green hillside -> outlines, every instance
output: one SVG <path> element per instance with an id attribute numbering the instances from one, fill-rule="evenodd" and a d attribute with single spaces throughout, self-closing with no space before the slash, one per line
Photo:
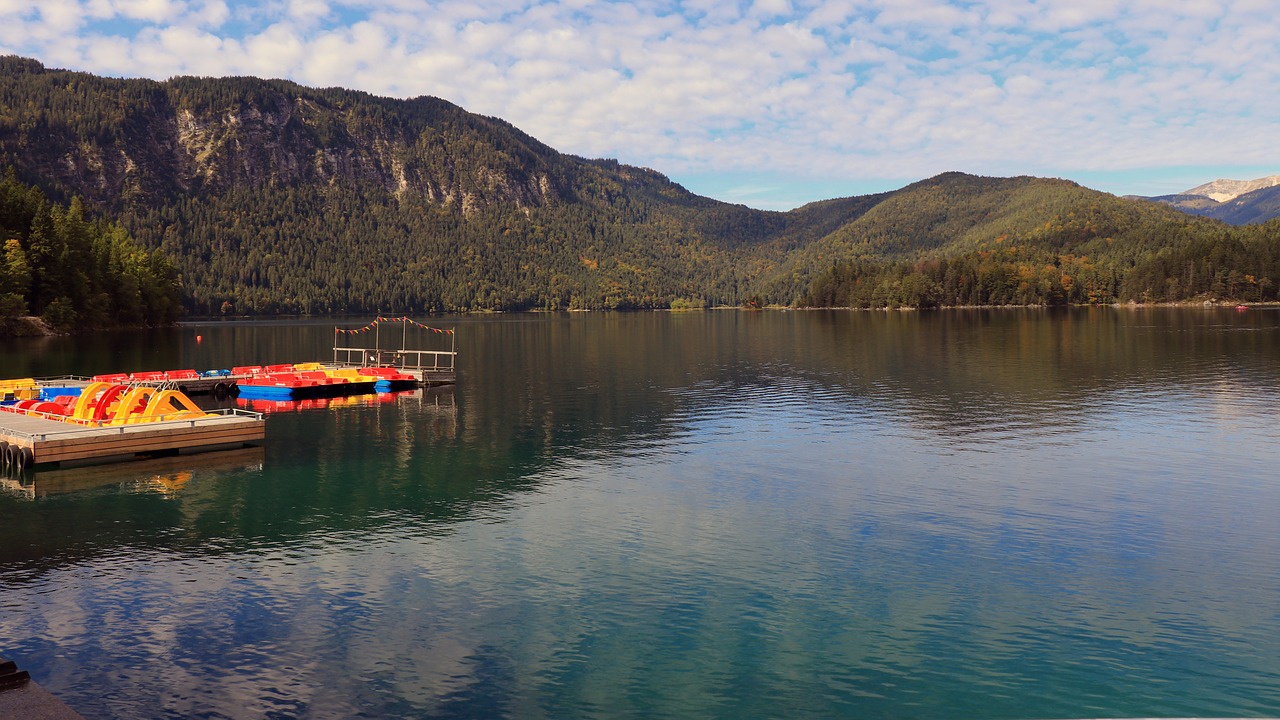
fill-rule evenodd
<path id="1" fill-rule="evenodd" d="M 1237 228 L 1145 201 L 1119 198 L 1065 181 L 1034 178 L 985 178 L 949 173 L 904 188 L 853 222 L 797 253 L 789 262 L 808 271 L 797 276 L 815 281 L 788 289 L 808 289 L 796 302 L 807 305 L 869 307 L 894 306 L 1112 303 L 1118 301 L 1161 302 L 1203 298 L 1274 301 L 1280 270 L 1275 258 L 1280 238 L 1278 224 Z"/>
<path id="2" fill-rule="evenodd" d="M 782 214 L 697 197 L 656 171 L 562 154 L 499 119 L 477 116 L 438 98 L 390 99 L 342 89 L 311 89 L 281 80 L 177 78 L 164 82 L 113 79 L 46 68 L 32 59 L 0 57 L 0 162 L 66 207 L 77 197 L 87 210 L 111 217 L 145 249 L 160 251 L 177 267 L 185 310 L 197 314 L 235 314 L 462 311 L 484 309 L 625 309 L 773 303 L 865 306 L 1093 302 L 1174 300 L 1202 296 L 1273 300 L 1280 275 L 1270 260 L 1276 225 L 1236 229 L 1148 202 L 1121 199 L 1058 180 L 941 175 L 890 193 L 817 202 Z"/>
<path id="3" fill-rule="evenodd" d="M 788 227 L 788 217 L 695 196 L 655 171 L 560 154 L 498 119 L 479 117 L 433 97 L 399 101 L 338 89 L 313 90 L 278 80 L 178 78 L 164 83 L 108 79 L 44 68 L 31 60 L 4 58 L 0 65 L 0 152 L 25 178 L 63 199 L 79 195 L 101 210 L 113 212 L 142 244 L 163 249 L 179 267 L 189 310 L 203 315 L 227 307 L 250 313 L 665 307 L 677 299 L 709 304 L 737 302 L 758 263 L 752 253 Z"/>

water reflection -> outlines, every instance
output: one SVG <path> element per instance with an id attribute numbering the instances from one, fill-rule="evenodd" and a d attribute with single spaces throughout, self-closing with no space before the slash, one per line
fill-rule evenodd
<path id="1" fill-rule="evenodd" d="M 246 447 L 237 449 L 213 451 L 201 454 L 197 457 L 179 455 L 126 462 L 63 468 L 54 468 L 32 471 L 20 479 L 7 479 L 6 487 L 30 500 L 42 499 L 55 494 L 78 493 L 104 489 L 146 493 L 155 492 L 173 499 L 198 475 L 210 476 L 238 472 L 261 471 L 265 453 L 262 447 Z"/>
<path id="2" fill-rule="evenodd" d="M 132 480 L 67 479 L 69 491 L 0 496 L 0 644 L 82 712 L 125 717 L 747 716 L 1028 717 L 1267 714 L 1280 704 L 1280 632 L 1273 622 L 1280 540 L 1274 533 L 1277 375 L 1280 312 L 1104 310 L 933 313 L 727 313 L 500 316 L 459 320 L 460 383 L 447 390 L 272 413 L 259 462 L 136 470 Z M 198 347 L 182 329 L 168 339 L 176 366 L 220 366 L 248 347 L 279 354 L 255 362 L 315 359 L 333 328 L 319 324 L 203 327 Z"/>

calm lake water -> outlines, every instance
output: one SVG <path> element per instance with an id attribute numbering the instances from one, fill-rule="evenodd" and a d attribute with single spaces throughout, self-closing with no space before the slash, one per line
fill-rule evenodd
<path id="1" fill-rule="evenodd" d="M 432 319 L 430 325 L 458 328 L 460 382 L 453 388 L 270 414 L 263 448 L 45 474 L 0 490 L 0 650 L 79 712 L 94 718 L 746 718 L 1055 718 L 1121 716 L 1253 716 L 1280 712 L 1280 310 L 1066 310 L 523 315 Z M 334 322 L 194 324 L 171 331 L 9 343 L 0 353 L 0 377 L 305 361 L 331 357 Z"/>

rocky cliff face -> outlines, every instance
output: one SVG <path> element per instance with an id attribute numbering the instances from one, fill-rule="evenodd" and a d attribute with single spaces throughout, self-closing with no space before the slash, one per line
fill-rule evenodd
<path id="1" fill-rule="evenodd" d="M 1221 203 L 1229 201 L 1251 192 L 1280 185 L 1280 174 L 1252 180 L 1239 180 L 1221 179 L 1201 185 L 1186 191 L 1181 195 L 1197 195 L 1207 197 L 1217 202 Z"/>
<path id="2" fill-rule="evenodd" d="M 570 161 L 506 124 L 470 114 L 444 101 L 427 98 L 399 102 L 344 91 L 311 90 L 291 83 L 240 78 L 220 80 L 184 78 L 163 83 L 108 79 L 44 68 L 26 60 L 12 79 L 26 86 L 4 88 L 0 116 L 0 150 L 12 164 L 37 169 L 45 178 L 105 209 L 118 210 L 190 193 L 219 193 L 236 186 L 332 184 L 381 189 L 400 198 L 411 196 L 467 214 L 497 204 L 536 208 L 566 199 L 573 174 Z M 87 104 L 95 108 L 86 119 L 81 111 L 59 112 Z M 386 112 L 387 104 L 400 102 L 399 113 Z M 8 65 L 20 59 L 3 58 Z"/>
<path id="3" fill-rule="evenodd" d="M 1280 174 L 1246 181 L 1221 179 L 1195 187 L 1180 194 L 1143 198 L 1172 206 L 1186 213 L 1214 218 L 1235 225 L 1256 224 L 1280 217 Z"/>

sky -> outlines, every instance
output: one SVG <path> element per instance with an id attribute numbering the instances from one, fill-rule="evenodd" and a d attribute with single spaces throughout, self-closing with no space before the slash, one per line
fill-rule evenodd
<path id="1" fill-rule="evenodd" d="M 698 194 L 765 209 L 786 210 L 810 201 L 890 190 L 949 170 L 996 176 L 1061 177 L 1114 194 L 1168 195 L 1219 178 L 1250 179 L 1280 173 L 1280 16 L 1274 0 L 643 0 L 262 0 L 0 0 L 0 53 L 33 57 L 48 66 L 119 77 L 234 76 L 285 78 L 314 87 L 342 86 L 393 97 L 437 96 L 478 114 L 500 117 L 562 152 L 653 168 Z"/>

